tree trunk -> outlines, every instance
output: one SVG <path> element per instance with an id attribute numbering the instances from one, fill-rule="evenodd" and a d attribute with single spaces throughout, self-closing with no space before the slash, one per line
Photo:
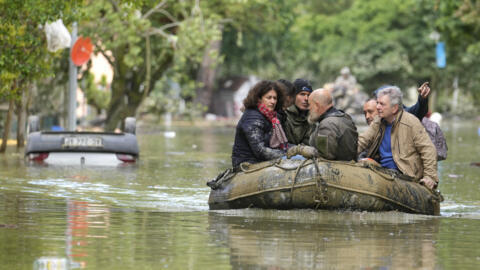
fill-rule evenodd
<path id="1" fill-rule="evenodd" d="M 212 58 L 211 54 L 212 55 L 215 51 L 217 56 L 220 54 L 221 44 L 221 40 L 213 40 L 209 45 L 205 51 L 202 62 L 201 66 L 197 74 L 197 82 L 201 83 L 201 87 L 197 88 L 196 91 L 195 103 L 200 104 L 208 108 L 208 111 L 211 111 L 212 98 L 214 89 L 214 84 L 217 70 L 216 65 L 216 59 Z"/>
<path id="2" fill-rule="evenodd" d="M 128 104 L 118 101 L 114 103 L 111 103 L 110 109 L 111 109 L 108 113 L 107 123 L 106 124 L 105 129 L 109 131 L 114 131 L 118 126 L 122 131 L 124 127 L 123 120 L 127 117 L 135 117 L 136 112 L 142 100 L 142 94 L 137 92 L 131 93 L 126 97 L 129 97 Z M 125 96 L 121 96 L 121 100 L 125 100 Z M 133 94 L 136 97 L 132 97 Z"/>
<path id="3" fill-rule="evenodd" d="M 5 153 L 7 145 L 7 140 L 8 142 L 9 137 L 11 122 L 13 114 L 15 102 L 14 103 L 14 98 L 12 97 L 9 102 L 9 107 L 7 115 L 5 122 L 4 128 L 4 132 L 1 146 L 0 147 L 0 153 Z"/>
<path id="4" fill-rule="evenodd" d="M 155 63 L 156 70 L 150 70 L 151 68 L 149 60 L 144 68 L 136 71 L 126 66 L 123 60 L 126 50 L 125 48 L 114 51 L 115 64 L 114 69 L 114 77 L 112 82 L 111 97 L 110 103 L 107 109 L 107 117 L 105 127 L 105 131 L 114 131 L 119 125 L 123 128 L 123 122 L 121 121 L 127 117 L 135 117 L 139 106 L 145 98 L 149 95 L 151 86 L 163 75 L 173 61 L 173 54 L 169 54 L 163 57 L 163 61 L 159 61 Z M 145 82 L 146 89 L 143 90 L 147 92 L 140 92 L 141 86 Z M 151 51 L 145 56 L 147 57 L 151 57 Z M 146 83 L 145 79 L 149 79 L 149 83 Z"/>
<path id="5" fill-rule="evenodd" d="M 122 91 L 117 90 L 122 89 L 124 86 L 123 80 L 115 81 L 115 78 L 112 84 L 112 90 L 111 98 L 109 106 L 107 110 L 107 117 L 105 125 L 105 130 L 110 132 L 115 130 L 120 122 L 122 117 L 121 112 L 125 106 L 125 97 Z"/>
<path id="6" fill-rule="evenodd" d="M 140 73 L 134 73 L 130 78 L 114 80 L 112 84 L 112 92 L 111 101 L 107 113 L 107 118 L 105 128 L 108 131 L 114 131 L 118 127 L 123 128 L 123 120 L 127 117 L 134 117 L 137 109 L 142 101 L 142 95 L 139 91 L 140 86 L 138 81 L 144 82 L 140 77 Z"/>
<path id="7" fill-rule="evenodd" d="M 25 132 L 27 113 L 27 105 L 29 93 L 30 84 L 26 84 L 28 86 L 23 89 L 21 99 L 17 106 L 17 148 L 20 147 L 24 147 L 25 143 Z"/>

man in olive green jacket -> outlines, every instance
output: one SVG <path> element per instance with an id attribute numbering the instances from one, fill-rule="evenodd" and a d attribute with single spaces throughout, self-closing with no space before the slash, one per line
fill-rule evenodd
<path id="1" fill-rule="evenodd" d="M 356 160 L 357 156 L 357 145 L 358 135 L 356 127 L 351 117 L 342 111 L 337 109 L 333 106 L 332 97 L 329 91 L 324 89 L 320 89 L 313 91 L 309 98 L 309 114 L 308 119 L 309 123 L 317 125 L 309 139 L 309 144 L 317 149 L 320 156 L 326 159 L 333 160 L 342 160 L 347 161 Z"/>
<path id="2" fill-rule="evenodd" d="M 285 132 L 288 142 L 295 145 L 303 144 L 308 145 L 308 141 L 313 128 L 307 121 L 308 111 L 308 97 L 312 91 L 312 87 L 308 81 L 304 79 L 296 79 L 293 84 L 294 85 L 295 93 L 294 104 L 293 104 L 284 110 L 285 118 L 282 122 L 282 126 Z"/>
<path id="3" fill-rule="evenodd" d="M 403 110 L 402 105 L 402 94 L 399 88 L 395 86 L 391 86 L 381 90 L 377 96 L 377 105 L 378 115 L 366 131 L 359 136 L 358 145 L 358 154 L 368 148 L 367 157 L 377 160 L 384 167 L 399 171 L 402 173 L 417 179 L 426 186 L 431 189 L 435 188 L 438 183 L 437 169 L 436 150 L 422 124 L 415 116 Z"/>

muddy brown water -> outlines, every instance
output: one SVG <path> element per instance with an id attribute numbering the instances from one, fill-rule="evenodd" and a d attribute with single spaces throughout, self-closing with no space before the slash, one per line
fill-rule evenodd
<path id="1" fill-rule="evenodd" d="M 480 162 L 480 121 L 450 121 L 443 124 L 449 148 L 448 159 L 439 164 L 440 188 L 446 200 L 441 205 L 441 217 L 436 217 L 390 212 L 377 213 L 333 211 L 293 210 L 286 211 L 253 209 L 218 211 L 209 211 L 207 203 L 209 188 L 204 184 L 229 166 L 234 128 L 154 127 L 141 129 L 138 134 L 142 160 L 136 165 L 123 167 L 35 166 L 24 163 L 22 150 L 18 151 L 13 147 L 0 157 L 0 269 L 258 269 L 479 269 L 480 259 L 480 167 L 472 166 L 471 162 Z"/>

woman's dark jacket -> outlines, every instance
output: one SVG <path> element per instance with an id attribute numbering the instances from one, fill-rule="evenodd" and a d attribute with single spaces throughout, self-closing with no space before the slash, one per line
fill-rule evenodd
<path id="1" fill-rule="evenodd" d="M 237 125 L 234 144 L 232 154 L 232 165 L 235 169 L 242 162 L 256 163 L 277 158 L 284 155 L 286 151 L 279 149 L 274 149 L 269 147 L 270 140 L 272 132 L 272 124 L 261 112 L 256 109 L 246 109 Z"/>

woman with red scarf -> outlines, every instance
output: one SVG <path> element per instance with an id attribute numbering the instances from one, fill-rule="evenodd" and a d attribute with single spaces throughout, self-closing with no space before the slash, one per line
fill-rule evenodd
<path id="1" fill-rule="evenodd" d="M 249 91 L 248 95 L 243 102 L 245 110 L 237 125 L 236 130 L 235 140 L 232 153 L 232 164 L 235 169 L 243 162 L 254 163 L 273 159 L 284 156 L 288 147 L 287 139 L 276 113 L 281 109 L 284 102 L 285 94 L 278 82 L 264 80 L 259 82 Z"/>

